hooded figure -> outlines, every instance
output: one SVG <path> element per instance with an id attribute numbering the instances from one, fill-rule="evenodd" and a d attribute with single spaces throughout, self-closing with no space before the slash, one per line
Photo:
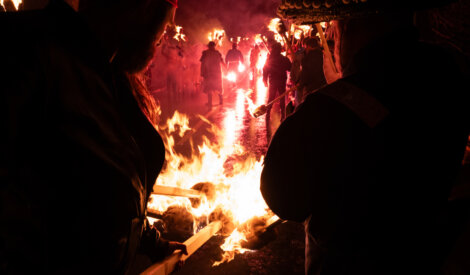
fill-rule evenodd
<path id="1" fill-rule="evenodd" d="M 204 79 L 203 84 L 203 90 L 208 96 L 208 100 L 207 105 L 210 109 L 212 106 L 212 93 L 215 92 L 219 95 L 219 103 L 222 104 L 223 102 L 222 74 L 222 66 L 225 66 L 222 56 L 219 51 L 215 49 L 216 44 L 211 40 L 208 44 L 208 49 L 202 52 L 202 55 L 200 59 L 201 65 L 201 75 Z"/>
<path id="2" fill-rule="evenodd" d="M 428 5 L 433 1 L 314 1 L 308 9 L 291 9 L 289 0 L 279 6 L 279 14 L 298 23 L 337 20 L 338 34 L 335 38 L 335 47 L 339 54 L 343 78 L 324 87 L 309 95 L 296 111 L 281 124 L 270 143 L 261 177 L 261 192 L 268 206 L 282 219 L 304 222 L 306 235 L 306 274 L 438 274 L 446 255 L 449 238 L 442 217 L 448 206 L 447 198 L 460 170 L 470 127 L 468 101 L 468 82 L 457 62 L 462 56 L 452 50 L 419 41 L 417 31 L 413 26 L 413 8 Z"/>
<path id="3" fill-rule="evenodd" d="M 153 56 L 156 44 L 163 33 L 165 25 L 173 20 L 176 5 L 175 1 L 153 0 L 125 0 L 116 2 L 110 0 L 80 1 L 80 11 L 60 0 L 53 0 L 44 10 L 0 14 L 2 33 L 0 74 L 2 114 L 0 118 L 2 128 L 0 162 L 0 274 L 126 274 L 130 269 L 138 252 L 145 253 L 153 262 L 178 249 L 185 249 L 184 245 L 163 241 L 156 230 L 149 225 L 146 217 L 147 203 L 165 158 L 165 149 L 162 139 L 156 130 L 156 106 L 144 87 L 141 76 Z"/>
<path id="4" fill-rule="evenodd" d="M 269 83 L 269 91 L 268 102 L 270 102 L 278 96 L 282 94 L 286 91 L 287 73 L 291 69 L 292 65 L 290 61 L 286 56 L 282 55 L 282 48 L 281 44 L 276 42 L 271 47 L 271 51 L 266 61 L 265 65 L 263 69 L 263 81 L 266 87 Z M 273 105 L 267 106 L 266 117 L 266 123 L 267 135 L 269 139 L 271 135 L 270 130 L 270 113 Z M 279 105 L 281 116 L 281 122 L 285 119 L 286 114 L 285 105 L 285 99 L 283 98 L 279 101 Z"/>

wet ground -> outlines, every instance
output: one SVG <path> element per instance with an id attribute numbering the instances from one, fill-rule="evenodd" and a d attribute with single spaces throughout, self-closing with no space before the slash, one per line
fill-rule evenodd
<path id="1" fill-rule="evenodd" d="M 192 149 L 188 140 L 192 140 L 196 143 L 201 140 L 203 135 L 209 135 L 207 123 L 202 122 L 198 115 L 202 115 L 216 125 L 231 134 L 232 142 L 239 142 L 250 152 L 259 157 L 265 154 L 269 141 L 266 132 L 265 116 L 254 118 L 250 114 L 245 96 L 250 90 L 225 89 L 223 105 L 219 105 L 217 96 L 213 97 L 213 108 L 206 107 L 207 95 L 201 92 L 188 92 L 180 96 L 177 102 L 170 100 L 165 91 L 154 91 L 154 96 L 160 101 L 162 110 L 162 121 L 172 116 L 175 110 L 188 115 L 190 119 L 190 126 L 194 128 L 192 134 L 176 140 L 176 149 L 180 152 L 187 153 Z M 254 274 L 304 274 L 304 239 L 303 226 L 297 223 L 286 222 L 276 227 L 271 240 L 256 250 L 246 252 L 235 256 L 234 260 L 213 267 L 213 263 L 222 259 L 222 251 L 220 247 L 224 240 L 222 236 L 214 236 L 191 256 L 186 261 L 180 270 L 173 272 L 177 275 L 194 274 L 223 275 Z M 470 274 L 470 267 L 468 263 L 468 255 L 470 255 L 470 223 L 462 224 L 462 232 L 448 260 L 444 274 Z M 470 198 L 470 158 L 469 156 L 458 185 L 454 188 L 452 198 Z M 266 91 L 259 91 L 255 89 L 248 97 L 257 105 L 266 103 Z M 279 116 L 273 107 L 272 120 L 270 126 L 273 133 L 279 124 Z M 470 143 L 467 151 L 470 156 Z M 470 211 L 466 211 L 467 217 Z"/>

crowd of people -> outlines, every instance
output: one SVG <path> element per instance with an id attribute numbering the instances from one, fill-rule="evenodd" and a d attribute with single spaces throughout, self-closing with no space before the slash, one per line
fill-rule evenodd
<path id="1" fill-rule="evenodd" d="M 452 211 L 455 204 L 447 199 L 461 168 L 470 130 L 468 69 L 461 64 L 466 57 L 452 49 L 420 41 L 418 31 L 413 25 L 413 11 L 424 4 L 417 0 L 407 9 L 399 10 L 383 1 L 371 0 L 349 11 L 350 18 L 339 12 L 351 1 L 335 1 L 307 11 L 312 21 L 334 20 L 325 35 L 332 43 L 333 56 L 329 57 L 316 35 L 312 34 L 285 49 L 277 42 L 269 41 L 269 55 L 261 74 L 269 92 L 268 102 L 278 97 L 282 122 L 270 142 L 261 176 L 261 192 L 270 209 L 282 219 L 304 223 L 306 238 L 305 274 L 438 274 L 456 238 L 457 227 L 469 221 Z M 148 200 L 165 159 L 165 146 L 155 126 L 158 120 L 156 104 L 145 84 L 149 65 L 158 49 L 167 65 L 164 83 L 172 104 L 176 104 L 183 87 L 180 68 L 184 68 L 185 49 L 164 29 L 173 23 L 177 0 L 51 0 L 46 9 L 16 13 L 0 13 L 2 63 L 0 67 L 2 125 L 0 164 L 0 274 L 136 274 L 136 255 L 146 255 L 153 263 L 178 250 L 187 253 L 185 244 L 164 240 L 146 218 Z M 212 106 L 212 94 L 216 94 L 223 105 L 223 69 L 245 62 L 235 43 L 224 58 L 212 40 L 191 69 L 198 67 L 208 106 Z M 295 109 L 286 115 L 285 92 L 288 85 L 295 90 Z M 250 68 L 255 73 L 260 50 L 255 45 L 250 53 Z M 458 202 L 468 214 L 468 197 Z M 163 36 L 162 48 L 155 47 Z M 265 121 L 270 122 L 270 106 Z"/>

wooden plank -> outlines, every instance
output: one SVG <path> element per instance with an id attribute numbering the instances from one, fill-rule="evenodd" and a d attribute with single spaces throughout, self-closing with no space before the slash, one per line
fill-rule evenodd
<path id="1" fill-rule="evenodd" d="M 333 60 L 332 55 L 329 49 L 329 47 L 322 28 L 320 23 L 315 23 L 316 28 L 320 36 L 320 39 L 324 49 L 325 54 L 331 65 L 335 73 L 338 73 L 337 70 L 336 66 Z"/>
<path id="2" fill-rule="evenodd" d="M 152 194 L 157 195 L 178 196 L 186 197 L 191 198 L 198 198 L 202 195 L 200 191 L 195 190 L 191 189 L 186 189 L 177 187 L 158 185 L 154 185 L 153 191 Z"/>
<path id="3" fill-rule="evenodd" d="M 183 243 L 187 246 L 188 255 L 182 255 L 181 251 L 175 252 L 162 261 L 154 264 L 141 273 L 143 275 L 169 275 L 175 268 L 177 264 L 180 260 L 184 261 L 205 243 L 215 234 L 220 230 L 222 226 L 222 222 L 216 221 L 211 223 Z"/>

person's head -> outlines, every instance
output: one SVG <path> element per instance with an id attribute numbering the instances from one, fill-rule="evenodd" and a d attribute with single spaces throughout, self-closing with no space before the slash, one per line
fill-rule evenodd
<path id="1" fill-rule="evenodd" d="M 282 45 L 280 43 L 276 42 L 271 45 L 271 54 L 274 55 L 280 55 L 282 51 Z"/>
<path id="2" fill-rule="evenodd" d="M 210 41 L 207 46 L 208 46 L 209 49 L 215 49 L 216 44 L 215 43 L 214 41 Z"/>
<path id="3" fill-rule="evenodd" d="M 232 49 L 237 49 L 238 45 L 236 42 L 233 42 L 232 45 Z"/>
<path id="4" fill-rule="evenodd" d="M 176 6 L 176 0 L 81 0 L 79 11 L 102 42 L 105 48 L 113 54 L 112 63 L 123 70 L 128 73 L 134 73 L 143 71 L 152 59 L 155 52 L 157 43 L 161 38 L 167 25 L 173 22 Z"/>
<path id="5" fill-rule="evenodd" d="M 421 10 L 444 5 L 456 0 L 393 0 L 342 1 L 320 0 L 313 4 L 311 8 L 307 8 L 301 9 L 293 8 L 282 2 L 278 10 L 282 18 L 286 20 L 292 20 L 299 25 L 305 22 L 329 22 L 334 20 L 335 56 L 338 58 L 342 68 L 346 68 L 355 54 L 362 48 L 373 40 L 385 35 L 385 34 L 413 24 L 413 12 L 417 10 Z"/>
<path id="6" fill-rule="evenodd" d="M 319 48 L 320 46 L 319 40 L 318 37 L 314 36 L 312 37 L 306 37 L 302 42 L 304 48 L 308 49 L 312 49 Z"/>

